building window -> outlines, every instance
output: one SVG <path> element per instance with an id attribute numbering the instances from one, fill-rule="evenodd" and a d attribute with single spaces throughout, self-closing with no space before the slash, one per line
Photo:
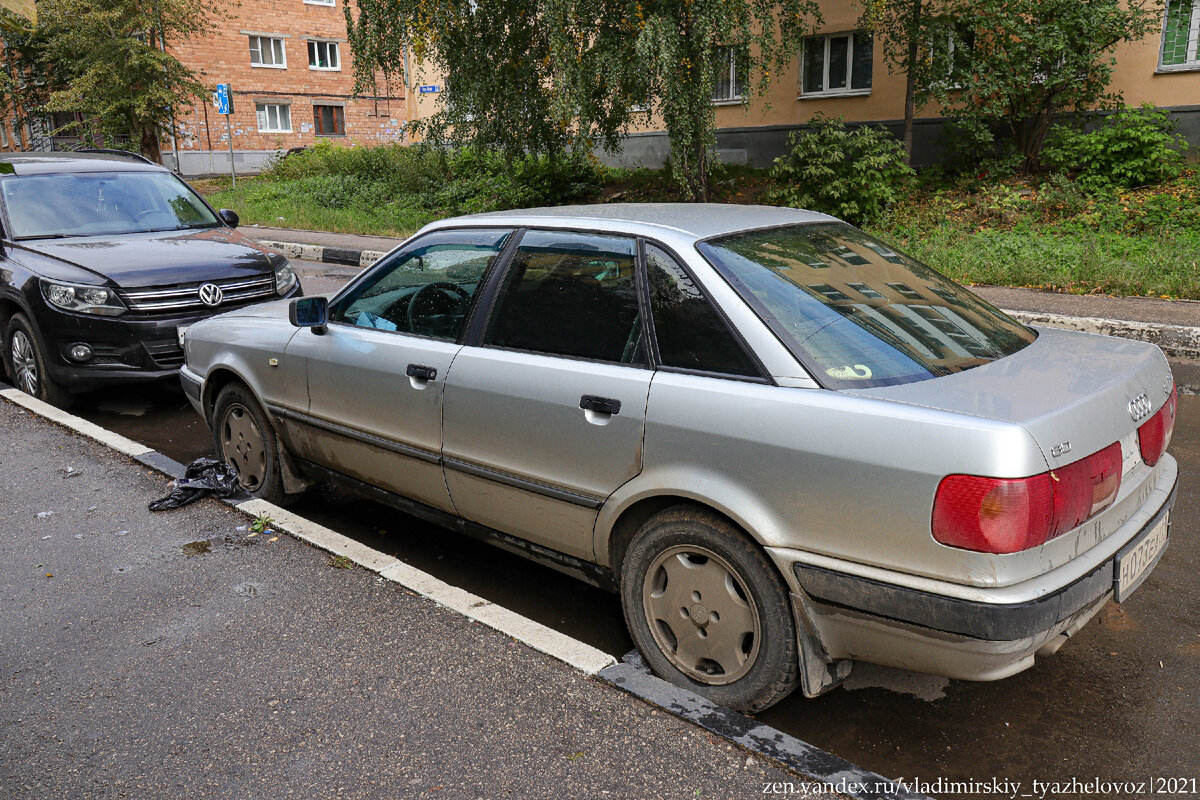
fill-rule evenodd
<path id="1" fill-rule="evenodd" d="M 315 134 L 321 136 L 345 136 L 344 108 L 340 106 L 313 105 Z"/>
<path id="2" fill-rule="evenodd" d="M 1166 7 L 1161 60 L 1161 66 L 1165 68 L 1180 67 L 1200 67 L 1200 53 L 1197 48 L 1200 37 L 1200 3 L 1196 0 L 1168 0 Z"/>
<path id="3" fill-rule="evenodd" d="M 340 70 L 340 62 L 337 42 L 323 41 L 308 41 L 309 68 L 315 70 Z"/>
<path id="4" fill-rule="evenodd" d="M 738 47 L 720 47 L 716 49 L 715 62 L 715 81 L 712 97 L 712 102 L 740 101 L 744 95 L 747 66 L 745 49 Z"/>
<path id="5" fill-rule="evenodd" d="M 803 95 L 818 95 L 868 93 L 872 85 L 873 40 L 870 34 L 858 32 L 805 38 L 803 47 L 801 91 Z"/>
<path id="6" fill-rule="evenodd" d="M 257 103 L 256 108 L 258 123 L 258 131 L 263 132 L 287 133 L 291 131 L 290 105 L 274 103 Z"/>
<path id="7" fill-rule="evenodd" d="M 252 66 L 279 68 L 286 68 L 286 59 L 284 43 L 284 39 L 258 36 L 249 36 L 250 57 Z"/>

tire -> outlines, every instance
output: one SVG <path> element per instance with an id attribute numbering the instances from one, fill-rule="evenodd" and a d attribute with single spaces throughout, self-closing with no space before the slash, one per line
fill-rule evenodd
<path id="1" fill-rule="evenodd" d="M 49 375 L 41 343 L 30 321 L 22 314 L 15 314 L 10 321 L 6 332 L 4 358 L 7 369 L 14 386 L 36 398 L 63 409 L 69 408 L 74 402 L 75 397 Z"/>
<path id="2" fill-rule="evenodd" d="M 635 643 L 651 670 L 658 676 L 730 708 L 747 713 L 757 712 L 783 699 L 798 686 L 799 672 L 796 629 L 786 586 L 759 546 L 723 517 L 695 506 L 681 505 L 665 509 L 646 522 L 633 539 L 620 565 L 620 593 L 626 622 Z"/>
<path id="3" fill-rule="evenodd" d="M 230 383 L 218 393 L 212 416 L 215 453 L 218 458 L 232 465 L 238 473 L 241 487 L 253 497 L 281 505 L 287 505 L 298 497 L 284 493 L 277 437 L 262 408 L 248 388 L 240 383 Z"/>

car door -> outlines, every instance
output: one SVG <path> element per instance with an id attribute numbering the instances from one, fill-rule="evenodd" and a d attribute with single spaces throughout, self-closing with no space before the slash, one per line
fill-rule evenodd
<path id="1" fill-rule="evenodd" d="M 461 517 L 580 558 L 593 559 L 592 531 L 599 507 L 613 491 L 639 473 L 647 396 L 653 372 L 648 368 L 635 265 L 636 242 L 633 238 L 562 231 L 529 230 L 523 235 L 498 289 L 493 312 L 478 346 L 465 346 L 452 365 L 445 387 L 443 456 L 447 486 Z"/>
<path id="2" fill-rule="evenodd" d="M 293 450 L 301 458 L 440 510 L 453 511 L 440 464 L 443 385 L 479 287 L 512 231 L 492 229 L 437 231 L 421 237 L 382 261 L 344 291 L 330 306 L 327 330 L 300 329 L 285 351 L 291 369 L 304 372 L 307 390 L 304 411 L 287 415 L 287 430 Z"/>

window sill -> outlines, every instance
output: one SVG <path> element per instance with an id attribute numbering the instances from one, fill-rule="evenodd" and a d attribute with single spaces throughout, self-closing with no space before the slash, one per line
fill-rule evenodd
<path id="1" fill-rule="evenodd" d="M 1183 72 L 1193 72 L 1200 71 L 1200 63 L 1175 65 L 1165 66 L 1161 65 L 1155 70 L 1155 74 L 1169 74 Z"/>
<path id="2" fill-rule="evenodd" d="M 261 129 L 261 127 L 258 131 L 259 133 L 270 134 L 289 134 L 293 132 L 290 128 L 285 130 L 281 129 L 277 130 L 271 129 Z"/>
<path id="3" fill-rule="evenodd" d="M 871 95 L 872 91 L 870 88 L 865 90 L 835 91 L 804 93 L 800 94 L 795 98 L 799 101 L 849 97 L 863 97 Z"/>
<path id="4" fill-rule="evenodd" d="M 731 98 L 733 99 L 717 100 L 712 100 L 711 104 L 715 106 L 727 106 L 746 105 L 747 103 L 746 98 Z"/>
<path id="5" fill-rule="evenodd" d="M 325 7 L 334 8 L 336 4 L 335 2 L 323 2 L 320 0 L 304 0 L 304 4 L 309 5 L 323 6 Z"/>
<path id="6" fill-rule="evenodd" d="M 328 134 L 316 133 L 315 136 L 319 138 L 345 138 L 346 134 L 345 133 L 335 134 Z"/>
<path id="7" fill-rule="evenodd" d="M 311 71 L 330 72 L 340 72 L 342 68 L 338 67 L 318 67 L 310 65 L 308 69 Z"/>
<path id="8" fill-rule="evenodd" d="M 287 64 L 279 65 L 257 64 L 252 63 L 251 66 L 252 68 L 275 69 L 283 70 L 287 69 Z"/>

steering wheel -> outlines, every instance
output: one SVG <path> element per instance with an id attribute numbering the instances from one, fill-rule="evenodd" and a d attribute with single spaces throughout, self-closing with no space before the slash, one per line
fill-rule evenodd
<path id="1" fill-rule="evenodd" d="M 418 333 L 417 325 L 418 319 L 424 323 L 422 327 L 427 327 L 429 318 L 437 316 L 437 312 L 431 313 L 419 314 L 417 309 L 421 297 L 431 290 L 441 290 L 458 296 L 458 301 L 454 308 L 447 311 L 452 311 L 468 302 L 471 296 L 468 292 L 458 285 L 451 282 L 440 281 L 426 284 L 411 295 L 407 308 L 406 314 L 409 332 Z M 427 305 L 430 298 L 427 296 L 425 301 Z M 442 294 L 441 298 L 446 299 L 446 295 Z"/>

